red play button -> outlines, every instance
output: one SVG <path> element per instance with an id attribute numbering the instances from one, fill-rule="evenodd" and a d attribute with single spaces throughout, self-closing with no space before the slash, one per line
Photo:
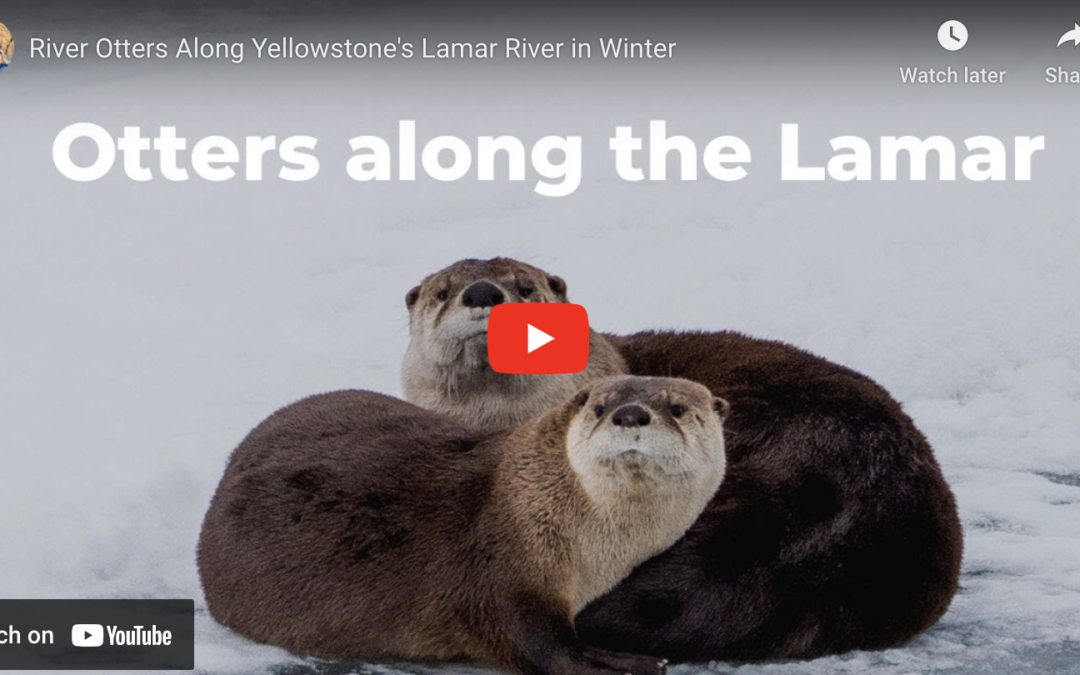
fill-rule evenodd
<path id="1" fill-rule="evenodd" d="M 488 327 L 488 354 L 491 367 L 499 373 L 532 374 L 559 374 L 580 372 L 588 365 L 589 343 L 589 324 L 585 308 L 579 305 L 558 303 L 513 303 L 497 305 L 491 311 Z"/>

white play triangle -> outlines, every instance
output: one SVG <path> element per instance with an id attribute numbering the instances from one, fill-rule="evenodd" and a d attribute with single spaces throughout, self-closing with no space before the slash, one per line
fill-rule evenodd
<path id="1" fill-rule="evenodd" d="M 553 337 L 529 324 L 527 324 L 528 332 L 528 344 L 527 353 L 530 353 L 552 341 Z"/>

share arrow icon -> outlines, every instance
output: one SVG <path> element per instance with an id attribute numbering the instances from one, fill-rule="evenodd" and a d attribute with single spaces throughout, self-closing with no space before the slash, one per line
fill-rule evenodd
<path id="1" fill-rule="evenodd" d="M 1080 43 L 1080 23 L 1074 23 L 1074 28 L 1062 35 L 1057 44 L 1057 47 L 1059 47 L 1067 42 L 1072 41 L 1075 49 Z"/>

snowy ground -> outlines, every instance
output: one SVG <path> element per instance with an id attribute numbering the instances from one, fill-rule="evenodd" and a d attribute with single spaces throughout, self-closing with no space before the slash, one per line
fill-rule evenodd
<path id="1" fill-rule="evenodd" d="M 1067 114 L 1047 115 L 1038 104 L 1003 105 L 979 91 L 962 100 L 945 91 L 912 95 L 882 85 L 873 64 L 852 65 L 851 87 L 864 83 L 861 105 L 839 104 L 806 73 L 794 74 L 783 91 L 710 64 L 685 61 L 678 79 L 658 70 L 643 83 L 585 68 L 569 82 L 544 70 L 490 70 L 481 81 L 457 70 L 427 67 L 381 79 L 363 69 L 267 70 L 262 75 L 289 89 L 289 105 L 261 82 L 258 69 L 179 68 L 166 86 L 151 70 L 119 66 L 112 76 L 58 69 L 23 78 L 15 67 L 4 74 L 5 113 L 0 135 L 6 167 L 0 187 L 0 515 L 0 597 L 196 597 L 199 672 L 440 673 L 443 669 L 297 661 L 280 651 L 249 643 L 214 624 L 206 615 L 192 556 L 200 522 L 228 452 L 251 427 L 279 406 L 313 392 L 356 387 L 400 394 L 397 371 L 407 338 L 404 294 L 421 276 L 463 256 L 520 257 L 562 275 L 599 330 L 626 332 L 649 327 L 731 329 L 792 342 L 873 376 L 897 396 L 932 441 L 959 501 L 967 536 L 962 590 L 941 623 L 903 649 L 795 663 L 682 667 L 677 674 L 933 673 L 942 675 L 1080 673 L 1080 312 L 1080 217 L 1076 212 L 1078 130 Z M 49 147 L 59 129 L 78 120 L 111 126 L 176 124 L 186 136 L 308 133 L 321 138 L 322 175 L 310 183 L 138 184 L 113 176 L 85 186 L 64 180 L 52 168 Z M 1047 134 L 1049 147 L 1030 184 L 780 183 L 776 177 L 779 124 L 800 121 L 809 145 L 840 134 Z M 398 119 L 417 119 L 421 134 L 581 134 L 587 139 L 586 176 L 578 193 L 560 200 L 537 197 L 528 183 L 358 184 L 344 178 L 345 139 L 368 132 L 390 136 Z M 701 141 L 726 133 L 741 134 L 756 151 L 750 178 L 741 183 L 629 184 L 613 179 L 605 139 L 617 123 L 642 125 L 651 117 Z"/>

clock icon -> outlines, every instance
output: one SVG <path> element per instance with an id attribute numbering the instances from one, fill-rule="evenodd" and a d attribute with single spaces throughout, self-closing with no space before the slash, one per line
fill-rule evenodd
<path id="1" fill-rule="evenodd" d="M 945 49 L 949 51 L 956 51 L 961 49 L 967 44 L 968 38 L 968 31 L 966 26 L 961 22 L 957 20 L 950 20 L 945 22 L 939 27 L 937 35 L 940 45 Z"/>

